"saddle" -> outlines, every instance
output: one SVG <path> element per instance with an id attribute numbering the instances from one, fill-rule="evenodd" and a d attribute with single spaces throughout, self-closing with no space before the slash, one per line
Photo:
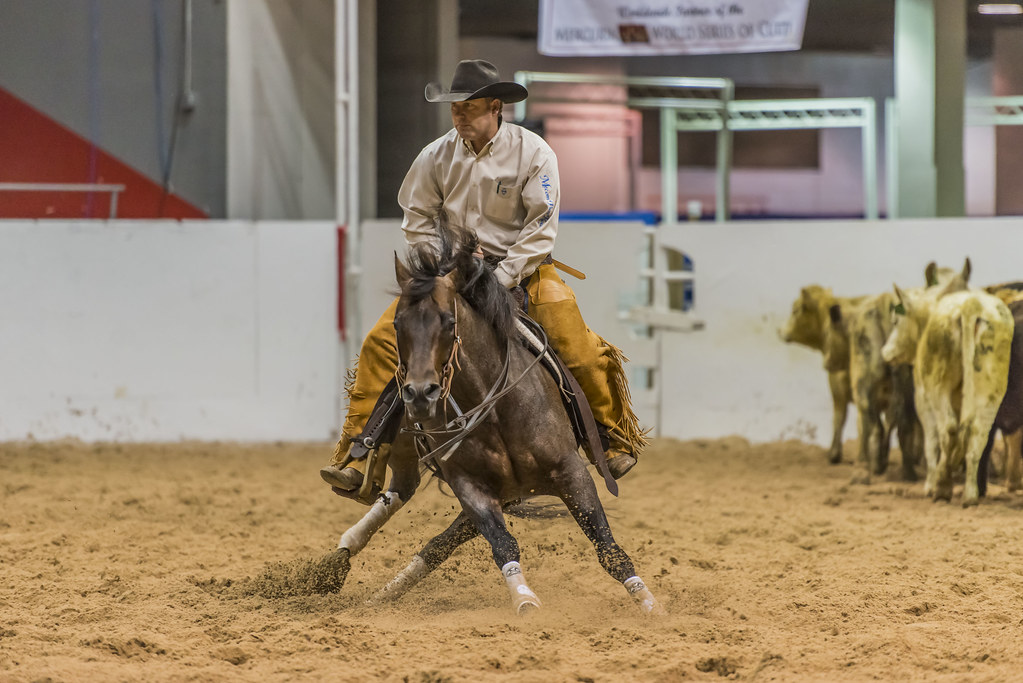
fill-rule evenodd
<path id="1" fill-rule="evenodd" d="M 516 325 L 523 345 L 535 355 L 542 356 L 541 363 L 553 377 L 559 388 L 559 393 L 572 425 L 577 444 L 586 450 L 590 460 L 597 467 L 610 493 L 618 496 L 618 487 L 608 468 L 605 452 L 607 436 L 601 433 L 580 385 L 564 363 L 545 342 L 547 336 L 540 325 L 523 313 L 518 316 Z M 393 441 L 401 425 L 403 403 L 396 378 L 392 377 L 381 394 L 362 433 L 352 439 L 352 444 L 346 463 L 351 460 L 359 460 L 372 455 L 379 446 Z"/>

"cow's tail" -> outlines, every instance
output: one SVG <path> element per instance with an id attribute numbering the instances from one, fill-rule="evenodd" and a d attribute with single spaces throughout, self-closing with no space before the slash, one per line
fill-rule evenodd
<path id="1" fill-rule="evenodd" d="M 963 380 L 962 389 L 962 401 L 959 420 L 960 432 L 960 443 L 966 443 L 965 439 L 970 436 L 964 432 L 973 425 L 977 414 L 976 385 L 976 358 L 977 340 L 981 321 L 981 307 L 975 299 L 967 299 L 962 306 L 960 317 L 961 329 L 961 347 Z"/>

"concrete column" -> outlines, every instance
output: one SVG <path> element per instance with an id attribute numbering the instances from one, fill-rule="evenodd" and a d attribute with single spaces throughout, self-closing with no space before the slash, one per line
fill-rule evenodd
<path id="1" fill-rule="evenodd" d="M 1023 192 L 1021 188 L 1023 173 L 1023 156 L 1019 152 L 1023 147 L 1023 126 L 1003 125 L 995 129 L 996 178 L 995 209 L 996 215 L 1023 215 Z M 1023 94 L 1023 28 L 1000 28 L 995 30 L 993 59 L 994 67 L 992 94 L 996 96 L 1017 96 Z"/>
<path id="2" fill-rule="evenodd" d="M 389 0 L 377 3 L 377 148 L 378 152 L 377 187 L 378 217 L 399 217 L 401 212 L 396 200 L 397 192 L 410 164 L 422 148 L 450 127 L 450 107 L 425 102 L 424 87 L 430 81 L 449 82 L 457 59 L 457 2 L 453 0 Z"/>
<path id="3" fill-rule="evenodd" d="M 937 171 L 937 216 L 965 216 L 965 176 L 963 158 L 964 114 L 966 61 L 966 8 L 963 0 L 935 0 L 936 64 L 935 122 L 935 164 Z"/>
<path id="4" fill-rule="evenodd" d="M 376 54 L 377 16 L 375 0 L 359 0 L 358 18 L 359 22 L 359 90 L 358 97 L 360 138 L 358 142 L 360 165 L 359 200 L 360 214 L 361 218 L 373 218 L 377 216 L 377 110 L 377 86 L 376 82 L 377 66 Z"/>
<path id="5" fill-rule="evenodd" d="M 895 23 L 895 89 L 898 111 L 896 126 L 898 138 L 897 168 L 899 216 L 904 217 L 924 217 L 942 215 L 964 215 L 964 179 L 962 158 L 963 104 L 965 77 L 965 0 L 896 0 Z"/>

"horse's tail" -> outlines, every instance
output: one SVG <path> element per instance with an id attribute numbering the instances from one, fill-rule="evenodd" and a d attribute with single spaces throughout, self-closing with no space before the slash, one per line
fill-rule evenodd
<path id="1" fill-rule="evenodd" d="M 503 505 L 503 511 L 510 516 L 525 519 L 556 519 L 568 516 L 568 511 L 560 501 L 555 499 L 543 500 L 534 498 L 525 500 L 517 500 Z M 437 473 L 425 466 L 421 466 L 421 475 L 433 475 L 424 477 L 424 482 L 435 482 L 441 494 L 448 497 L 455 498 L 454 494 L 446 487 L 446 482 L 435 474 Z"/>
<path id="2" fill-rule="evenodd" d="M 553 499 L 547 500 L 529 499 L 522 501 L 515 501 L 504 506 L 503 510 L 506 514 L 523 519 L 538 519 L 543 520 L 565 518 L 570 513 L 560 500 Z"/>

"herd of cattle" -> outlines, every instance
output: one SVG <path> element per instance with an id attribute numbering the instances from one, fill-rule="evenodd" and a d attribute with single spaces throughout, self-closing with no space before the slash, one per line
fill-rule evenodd
<path id="1" fill-rule="evenodd" d="M 830 289 L 816 285 L 804 287 L 793 305 L 791 316 L 780 333 L 784 341 L 800 344 L 821 352 L 833 399 L 834 415 L 829 461 L 837 464 L 842 458 L 842 434 L 850 402 L 856 406 L 859 434 L 859 461 L 866 466 L 861 482 L 887 471 L 891 430 L 897 432 L 902 456 L 902 478 L 914 482 L 921 452 L 926 460 L 925 495 L 951 501 L 953 477 L 965 463 L 964 506 L 975 505 L 986 490 L 988 467 L 996 432 L 1002 432 L 1006 450 L 1004 473 L 1008 490 L 1023 490 L 1023 293 L 1023 282 L 1006 283 L 977 289 L 968 287 L 971 266 L 968 258 L 961 272 L 928 264 L 924 273 L 924 286 L 853 298 L 835 297 Z"/>

